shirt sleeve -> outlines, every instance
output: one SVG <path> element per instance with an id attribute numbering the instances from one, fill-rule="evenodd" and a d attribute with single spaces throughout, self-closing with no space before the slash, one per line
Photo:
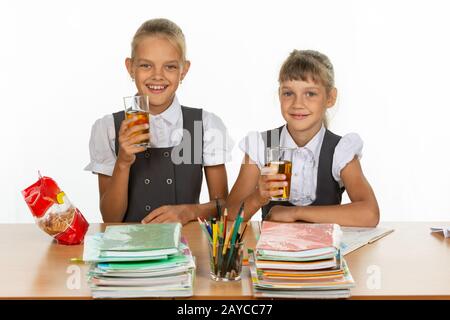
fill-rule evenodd
<path id="1" fill-rule="evenodd" d="M 259 169 L 263 168 L 265 164 L 265 146 L 264 142 L 260 133 L 256 131 L 252 131 L 247 134 L 247 136 L 242 139 L 239 143 L 239 147 L 244 153 L 248 155 L 250 159 L 258 165 Z"/>
<path id="2" fill-rule="evenodd" d="M 204 132 L 203 139 L 203 166 L 211 166 L 223 164 L 231 161 L 231 154 L 234 144 L 234 142 L 230 136 L 226 127 L 221 119 L 215 114 L 203 110 L 202 114 L 203 120 L 203 128 Z"/>
<path id="3" fill-rule="evenodd" d="M 332 171 L 333 177 L 339 184 L 342 188 L 343 184 L 341 177 L 341 170 L 352 160 L 356 157 L 359 159 L 362 157 L 363 142 L 359 135 L 355 133 L 351 133 L 342 137 L 335 149 L 333 160 Z"/>
<path id="4" fill-rule="evenodd" d="M 95 174 L 102 174 L 112 176 L 113 171 L 116 160 L 115 149 L 115 134 L 114 121 L 112 115 L 106 115 L 106 116 L 96 121 L 92 127 L 89 144 L 90 162 L 83 170 L 90 171 Z"/>

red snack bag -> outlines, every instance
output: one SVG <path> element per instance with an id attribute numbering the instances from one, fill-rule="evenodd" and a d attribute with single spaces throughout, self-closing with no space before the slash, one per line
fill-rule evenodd
<path id="1" fill-rule="evenodd" d="M 39 227 L 54 238 L 58 244 L 71 245 L 80 244 L 83 240 L 89 225 L 79 210 L 73 206 L 65 194 L 59 187 L 54 180 L 48 177 L 43 177 L 39 174 L 39 180 L 21 192 Z"/>

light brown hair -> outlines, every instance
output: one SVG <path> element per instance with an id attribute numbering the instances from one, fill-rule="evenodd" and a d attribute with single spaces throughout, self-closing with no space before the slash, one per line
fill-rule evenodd
<path id="1" fill-rule="evenodd" d="M 143 37 L 150 36 L 157 36 L 165 38 L 168 40 L 179 50 L 182 61 L 185 62 L 186 60 L 186 46 L 184 34 L 179 26 L 173 22 L 167 19 L 161 18 L 157 18 L 146 21 L 139 27 L 134 36 L 131 45 L 131 59 L 134 59 L 135 55 L 135 51 L 137 46 L 139 42 Z"/>
<path id="2" fill-rule="evenodd" d="M 305 81 L 312 79 L 315 83 L 319 83 L 325 86 L 328 94 L 334 86 L 334 69 L 331 62 L 327 56 L 317 51 L 311 50 L 294 50 L 284 62 L 279 73 L 279 83 L 291 80 L 300 80 Z"/>

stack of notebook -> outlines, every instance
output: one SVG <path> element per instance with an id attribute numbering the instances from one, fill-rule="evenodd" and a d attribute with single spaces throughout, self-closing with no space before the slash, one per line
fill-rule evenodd
<path id="1" fill-rule="evenodd" d="M 261 234 L 256 247 L 256 251 L 249 250 L 249 262 L 255 297 L 305 298 L 345 298 L 350 297 L 350 288 L 354 286 L 354 282 L 346 263 L 341 255 L 339 247 L 341 241 L 342 233 L 339 226 L 334 224 L 279 223 L 264 221 L 261 230 Z"/>
<path id="2" fill-rule="evenodd" d="M 193 284 L 195 273 L 195 262 L 186 241 L 181 238 L 181 223 L 167 224 L 129 225 L 108 226 L 104 233 L 86 237 L 83 256 L 83 260 L 91 264 L 88 277 L 93 298 L 127 298 L 150 297 L 187 297 L 193 295 Z"/>

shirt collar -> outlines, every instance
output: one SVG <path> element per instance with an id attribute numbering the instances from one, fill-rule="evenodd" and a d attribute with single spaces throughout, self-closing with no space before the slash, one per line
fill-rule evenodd
<path id="1" fill-rule="evenodd" d="M 303 147 L 298 147 L 287 129 L 287 126 L 285 125 L 282 130 L 280 140 L 280 146 L 290 148 L 295 148 L 300 149 L 304 148 L 310 150 L 314 154 L 314 158 L 317 164 L 318 162 L 321 148 L 324 136 L 326 129 L 323 123 L 321 128 L 311 140 Z"/>
<path id="2" fill-rule="evenodd" d="M 176 124 L 176 123 L 181 115 L 182 111 L 181 110 L 181 106 L 176 96 L 175 96 L 173 100 L 171 105 L 163 112 L 157 115 L 152 116 L 151 118 L 155 119 L 155 120 L 160 118 L 163 119 L 171 124 Z"/>

